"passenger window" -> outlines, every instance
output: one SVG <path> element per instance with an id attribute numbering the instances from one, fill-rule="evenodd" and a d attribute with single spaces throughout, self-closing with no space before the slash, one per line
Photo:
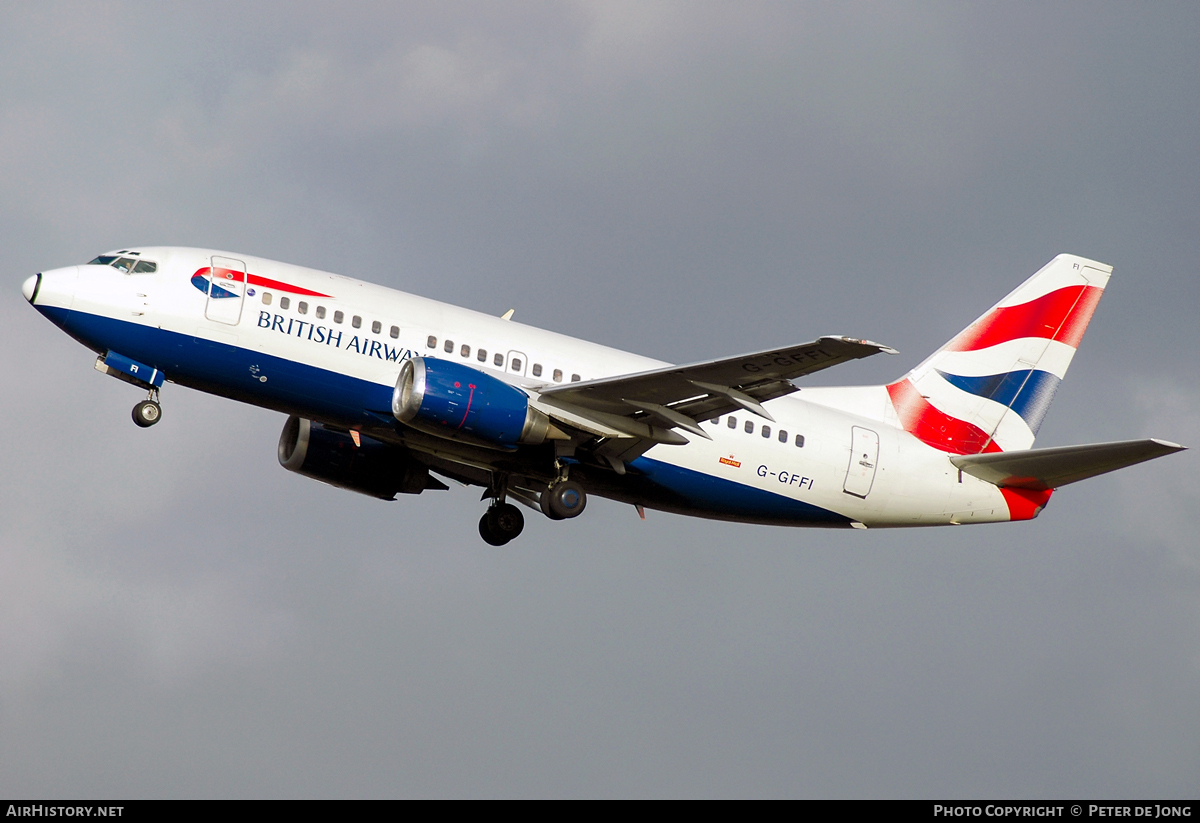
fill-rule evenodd
<path id="1" fill-rule="evenodd" d="M 571 382 L 580 382 L 581 378 L 579 374 L 572 374 L 571 378 Z"/>
<path id="2" fill-rule="evenodd" d="M 727 420 L 727 424 L 728 428 L 732 429 L 736 429 L 737 425 L 736 417 L 730 416 Z"/>
<path id="3" fill-rule="evenodd" d="M 780 443 L 786 443 L 788 440 L 788 434 L 786 430 L 780 430 L 778 435 L 778 439 Z"/>
<path id="4" fill-rule="evenodd" d="M 753 433 L 754 429 L 754 422 L 751 420 L 747 420 L 744 425 L 744 431 L 747 433 Z"/>
<path id="5" fill-rule="evenodd" d="M 427 348 L 437 348 L 437 337 L 433 335 L 429 335 L 427 339 Z"/>
<path id="6" fill-rule="evenodd" d="M 303 315 L 307 313 L 308 308 L 308 304 L 301 300 L 298 304 L 298 312 Z"/>
<path id="7" fill-rule="evenodd" d="M 280 297 L 280 308 L 284 310 L 288 309 L 290 305 L 290 301 L 288 297 Z"/>
<path id="8" fill-rule="evenodd" d="M 392 339 L 397 339 L 399 336 L 399 331 L 400 333 L 399 327 L 393 325 L 390 327 L 389 334 Z"/>
<path id="9" fill-rule="evenodd" d="M 482 363 L 485 363 L 487 360 L 487 353 L 486 349 L 481 348 L 477 350 L 477 360 Z"/>
<path id="10" fill-rule="evenodd" d="M 714 417 L 716 418 L 712 418 L 709 422 L 714 425 L 718 425 L 720 421 L 720 417 Z"/>
<path id="11" fill-rule="evenodd" d="M 444 344 L 444 351 L 447 353 L 452 353 L 454 349 L 454 343 L 450 340 L 446 340 Z"/>
<path id="12" fill-rule="evenodd" d="M 372 322 L 371 329 L 372 333 L 376 334 L 380 333 L 382 329 L 382 325 L 380 321 L 377 320 Z"/>
<path id="13" fill-rule="evenodd" d="M 519 358 L 513 358 L 510 362 L 510 366 L 513 371 L 518 372 L 522 371 L 522 360 Z"/>
<path id="14" fill-rule="evenodd" d="M 471 350 L 470 346 L 466 344 L 463 344 L 460 350 L 460 356 L 464 358 L 469 358 Z"/>
<path id="15" fill-rule="evenodd" d="M 805 443 L 805 437 L 801 434 L 797 434 L 795 437 L 795 443 L 796 447 L 803 447 Z"/>
<path id="16" fill-rule="evenodd" d="M 500 353 L 495 353 L 493 361 L 494 365 L 498 367 L 503 367 L 504 363 L 504 356 Z"/>
<path id="17" fill-rule="evenodd" d="M 553 380 L 556 382 L 561 382 L 562 380 L 563 374 L 561 369 L 555 369 L 553 372 Z"/>
<path id="18" fill-rule="evenodd" d="M 344 321 L 344 315 L 342 311 L 335 311 L 333 319 L 335 323 L 340 324 Z"/>
<path id="19" fill-rule="evenodd" d="M 137 261 L 137 262 L 132 272 L 139 274 L 144 273 L 156 273 L 156 263 L 148 261 Z"/>
<path id="20" fill-rule="evenodd" d="M 269 292 L 263 292 L 262 297 L 262 303 L 265 305 L 271 305 L 272 301 L 272 294 Z"/>
<path id="21" fill-rule="evenodd" d="M 360 328 L 362 321 L 360 316 L 354 315 L 356 316 L 352 316 L 352 320 L 351 324 L 353 328 Z"/>
<path id="22" fill-rule="evenodd" d="M 315 314 L 318 319 L 324 319 L 326 316 L 326 308 L 323 306 L 318 306 L 315 310 Z"/>
<path id="23" fill-rule="evenodd" d="M 542 364 L 534 364 L 532 370 L 532 375 L 539 378 L 542 374 Z"/>
<path id="24" fill-rule="evenodd" d="M 771 427 L 767 425 L 763 425 L 761 430 L 762 438 L 770 438 L 771 434 Z"/>

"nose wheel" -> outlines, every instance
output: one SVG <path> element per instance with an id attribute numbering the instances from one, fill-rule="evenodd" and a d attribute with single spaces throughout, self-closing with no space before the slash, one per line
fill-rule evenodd
<path id="1" fill-rule="evenodd" d="M 147 428 L 156 424 L 161 418 L 162 413 L 161 406 L 158 400 L 158 394 L 156 390 L 151 392 L 151 397 L 135 405 L 132 411 L 133 422 L 140 427 Z"/>

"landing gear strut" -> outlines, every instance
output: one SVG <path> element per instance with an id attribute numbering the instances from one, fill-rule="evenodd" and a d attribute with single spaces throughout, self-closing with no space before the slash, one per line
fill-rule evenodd
<path id="1" fill-rule="evenodd" d="M 493 478 L 492 485 L 485 497 L 492 496 L 492 504 L 479 521 L 479 532 L 484 541 L 493 546 L 503 546 L 520 535 L 524 526 L 524 518 L 520 510 L 512 504 L 505 502 L 507 482 L 507 475 L 497 473 Z"/>
<path id="2" fill-rule="evenodd" d="M 132 418 L 135 424 L 143 428 L 147 428 L 159 422 L 162 413 L 160 404 L 158 400 L 158 388 L 152 388 L 147 399 L 138 403 L 132 410 Z"/>
<path id="3" fill-rule="evenodd" d="M 582 513 L 586 505 L 586 494 L 583 488 L 579 484 L 564 478 L 556 481 L 540 494 L 540 506 L 544 514 L 548 517 L 555 520 L 561 520 L 575 517 Z"/>

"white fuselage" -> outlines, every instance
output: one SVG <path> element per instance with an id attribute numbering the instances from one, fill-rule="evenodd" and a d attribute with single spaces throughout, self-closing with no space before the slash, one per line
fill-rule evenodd
<path id="1" fill-rule="evenodd" d="M 663 368 L 663 362 L 338 275 L 248 256 L 207 250 L 162 247 L 139 249 L 140 259 L 157 263 L 153 274 L 125 273 L 107 265 L 75 266 L 41 273 L 33 305 L 66 331 L 97 352 L 111 350 L 161 370 L 170 381 L 365 433 L 404 436 L 403 425 L 388 419 L 390 398 L 402 361 L 420 356 L 453 360 L 493 375 L 536 396 L 539 388 L 575 379 L 584 381 Z M 689 435 L 688 445 L 657 445 L 631 464 L 629 476 L 606 478 L 601 493 L 631 502 L 703 516 L 794 525 L 910 526 L 1010 520 L 1010 510 L 999 488 L 955 470 L 946 453 L 926 445 L 901 428 L 883 386 L 849 388 L 812 388 L 765 403 L 775 422 L 744 412 L 701 423 L 712 440 Z M 217 304 L 193 280 L 202 269 L 219 269 L 213 258 L 236 260 L 253 276 L 240 297 Z M 452 442 L 409 441 L 410 447 L 479 466 L 487 457 Z M 825 514 L 813 519 L 791 503 L 805 504 Z"/>

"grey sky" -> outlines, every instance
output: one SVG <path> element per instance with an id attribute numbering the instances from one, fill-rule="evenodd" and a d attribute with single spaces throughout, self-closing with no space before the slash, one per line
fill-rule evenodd
<path id="1" fill-rule="evenodd" d="M 740 3 L 189 4 L 44 2 L 0 10 L 0 224 L 9 287 L 0 291 L 0 410 L 0 795 L 13 796 L 709 795 L 1194 797 L 1200 772 L 1200 488 L 1193 451 L 1062 490 L 1033 524 L 847 534 L 696 521 L 593 500 L 581 521 L 530 520 L 521 540 L 497 551 L 478 540 L 479 492 L 459 489 L 384 505 L 283 472 L 273 457 L 282 416 L 168 386 L 163 424 L 142 432 L 128 420 L 137 392 L 91 370 L 92 356 L 28 308 L 18 290 L 25 276 L 129 244 L 205 245 L 332 270 L 433 297 L 676 362 L 845 333 L 881 341 L 903 351 L 822 373 L 819 383 L 873 383 L 900 375 L 1058 252 L 1110 262 L 1117 270 L 1038 440 L 1041 446 L 1155 435 L 1199 447 L 1200 71 L 1195 4 L 762 4 Z"/>

